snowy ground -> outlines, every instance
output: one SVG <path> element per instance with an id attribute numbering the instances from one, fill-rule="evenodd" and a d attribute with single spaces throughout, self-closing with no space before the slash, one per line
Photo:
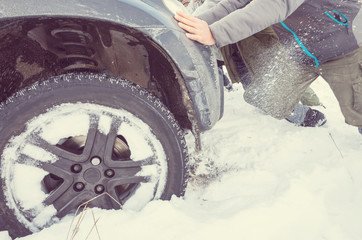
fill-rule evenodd
<path id="1" fill-rule="evenodd" d="M 326 115 L 329 120 L 325 126 L 318 128 L 308 128 L 296 127 L 283 120 L 279 121 L 265 115 L 242 100 L 243 89 L 240 84 L 234 84 L 234 91 L 226 92 L 225 114 L 222 120 L 211 130 L 202 135 L 203 151 L 196 155 L 190 143 L 191 161 L 193 168 L 193 177 L 188 187 L 184 198 L 175 198 L 170 201 L 156 201 L 149 203 L 141 212 L 94 210 L 95 219 L 100 218 L 97 224 L 100 239 L 94 230 L 88 239 L 176 240 L 217 239 L 280 240 L 353 240 L 362 239 L 362 137 L 355 128 L 345 124 L 333 94 L 325 82 L 319 78 L 313 85 L 326 109 L 320 108 Z M 59 223 L 38 233 L 20 239 L 22 240 L 65 240 L 73 218 L 67 217 Z M 85 239 L 93 222 L 92 212 L 88 211 L 79 233 L 75 239 Z M 3 231 L 0 235 L 0 240 L 9 239 Z M 193 137 L 188 135 L 189 141 Z"/>

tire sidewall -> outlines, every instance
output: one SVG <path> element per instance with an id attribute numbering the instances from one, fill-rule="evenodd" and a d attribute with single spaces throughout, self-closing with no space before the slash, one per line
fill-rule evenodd
<path id="1" fill-rule="evenodd" d="M 122 109 L 131 113 L 146 123 L 151 129 L 153 133 L 161 143 L 165 152 L 167 160 L 167 181 L 161 199 L 170 199 L 172 195 L 180 196 L 184 194 L 187 178 L 187 151 L 183 133 L 173 116 L 159 100 L 145 90 L 133 84 L 126 80 L 103 75 L 87 74 L 69 74 L 55 77 L 41 83 L 34 85 L 12 97 L 4 104 L 0 108 L 1 114 L 3 118 L 0 128 L 1 139 L 0 144 L 0 152 L 1 156 L 10 138 L 18 135 L 24 131 L 27 122 L 35 117 L 45 113 L 55 106 L 65 103 L 91 103 L 117 109 Z M 8 209 L 3 191 L 0 191 L 0 213 L 7 218 L 8 225 L 0 216 L 0 225 L 4 224 L 6 228 L 13 229 L 10 233 L 14 231 L 18 234 L 23 235 L 31 233 L 26 229 L 18 225 L 14 229 L 14 225 L 17 221 L 12 210 Z M 5 179 L 1 178 L 1 186 L 5 188 L 4 180 Z M 2 164 L 0 161 L 0 168 Z"/>

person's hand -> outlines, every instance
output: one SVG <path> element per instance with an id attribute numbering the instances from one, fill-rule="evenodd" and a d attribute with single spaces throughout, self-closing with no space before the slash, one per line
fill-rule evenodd
<path id="1" fill-rule="evenodd" d="M 177 21 L 179 22 L 178 25 L 183 29 L 188 32 L 186 35 L 189 39 L 197 41 L 205 45 L 211 45 L 215 44 L 215 40 L 213 36 L 207 23 L 206 22 L 191 15 L 183 13 L 179 11 L 177 11 L 175 16 L 174 16 Z"/>

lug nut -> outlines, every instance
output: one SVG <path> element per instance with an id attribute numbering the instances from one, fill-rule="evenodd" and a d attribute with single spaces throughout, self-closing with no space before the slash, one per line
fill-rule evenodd
<path id="1" fill-rule="evenodd" d="M 109 169 L 105 171 L 105 176 L 109 178 L 112 178 L 115 174 L 114 170 L 110 169 Z"/>
<path id="2" fill-rule="evenodd" d="M 98 166 L 101 162 L 101 158 L 100 158 L 96 156 L 92 158 L 91 161 L 92 165 L 94 166 Z"/>
<path id="3" fill-rule="evenodd" d="M 95 193 L 100 194 L 104 192 L 105 188 L 103 185 L 97 185 L 95 188 Z"/>
<path id="4" fill-rule="evenodd" d="M 72 164 L 71 170 L 72 172 L 77 173 L 81 172 L 82 170 L 82 166 L 79 164 L 74 164 L 73 166 Z"/>
<path id="5" fill-rule="evenodd" d="M 85 184 L 81 182 L 76 182 L 78 183 L 75 183 L 73 187 L 75 191 L 79 192 L 83 190 L 85 186 Z"/>

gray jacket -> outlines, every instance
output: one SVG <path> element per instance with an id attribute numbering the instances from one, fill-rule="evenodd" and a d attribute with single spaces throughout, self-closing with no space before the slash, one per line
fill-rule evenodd
<path id="1" fill-rule="evenodd" d="M 322 63 L 347 53 L 362 46 L 362 17 L 361 4 L 356 0 L 223 0 L 218 4 L 205 12 L 196 15 L 208 23 L 215 39 L 217 47 L 221 47 L 244 39 L 274 24 L 274 26 L 283 43 L 287 44 L 298 52 L 303 52 L 304 59 L 308 62 L 315 62 Z M 280 23 L 284 22 L 284 28 Z"/>

